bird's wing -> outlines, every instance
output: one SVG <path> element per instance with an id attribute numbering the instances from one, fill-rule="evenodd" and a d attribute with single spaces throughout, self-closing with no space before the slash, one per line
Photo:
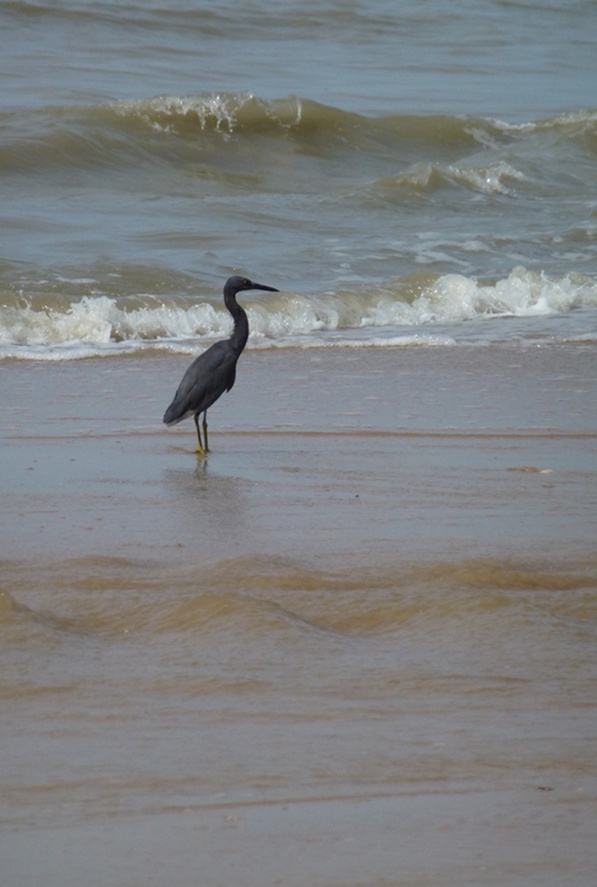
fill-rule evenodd
<path id="1" fill-rule="evenodd" d="M 174 399 L 167 412 L 172 417 L 170 421 L 189 414 L 206 410 L 226 391 L 230 390 L 234 384 L 236 365 L 238 355 L 230 346 L 227 340 L 216 343 L 196 358 L 186 371 L 176 392 Z"/>

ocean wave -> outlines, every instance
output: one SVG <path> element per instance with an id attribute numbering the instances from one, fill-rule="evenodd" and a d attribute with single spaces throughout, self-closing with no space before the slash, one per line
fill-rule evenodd
<path id="1" fill-rule="evenodd" d="M 273 141 L 273 151 L 296 150 L 315 156 L 324 155 L 334 159 L 356 151 L 363 155 L 375 156 L 397 150 L 401 143 L 412 152 L 413 146 L 434 145 L 439 149 L 460 144 L 464 149 L 477 143 L 462 119 L 446 116 L 397 116 L 373 118 L 295 96 L 268 101 L 249 92 L 201 94 L 188 96 L 163 95 L 145 99 L 125 100 L 90 106 L 51 106 L 16 115 L 9 112 L 0 115 L 3 136 L 0 145 L 0 173 L 51 170 L 75 166 L 80 169 L 115 168 L 158 160 L 179 163 L 185 160 L 195 160 L 197 151 L 220 151 L 228 143 L 267 137 Z M 210 154 L 214 163 L 219 159 Z"/>
<path id="2" fill-rule="evenodd" d="M 466 163 L 461 171 L 459 162 L 451 169 L 455 157 L 466 157 L 469 152 L 511 144 L 532 133 L 550 133 L 553 129 L 570 138 L 583 137 L 597 130 L 597 112 L 586 111 L 537 122 L 510 124 L 494 120 L 462 116 L 413 114 L 368 116 L 296 96 L 267 100 L 249 92 L 200 94 L 187 96 L 166 95 L 85 106 L 50 106 L 19 113 L 4 112 L 0 117 L 3 135 L 0 144 L 0 174 L 18 171 L 84 168 L 115 168 L 154 162 L 196 160 L 197 149 L 221 150 L 227 143 L 258 138 L 266 167 L 272 154 L 263 147 L 264 136 L 273 140 L 272 151 L 289 150 L 334 160 L 357 153 L 385 163 L 391 155 L 402 163 L 424 163 L 414 178 L 424 178 L 425 163 L 436 164 L 429 169 L 461 181 L 467 178 Z M 508 168 L 480 172 L 482 182 L 510 175 Z"/>
<path id="3" fill-rule="evenodd" d="M 511 124 L 491 118 L 471 118 L 466 116 L 401 114 L 368 116 L 297 96 L 267 100 L 249 92 L 201 94 L 188 96 L 164 95 L 146 99 L 116 102 L 102 107 L 104 111 L 124 120 L 141 121 L 151 129 L 184 135 L 199 132 L 214 131 L 226 136 L 236 132 L 261 132 L 265 131 L 306 135 L 325 134 L 337 141 L 346 140 L 347 135 L 378 138 L 383 141 L 399 139 L 457 148 L 461 146 L 487 146 L 488 138 L 503 139 L 507 135 L 538 131 L 559 130 L 573 132 L 594 130 L 597 125 L 597 111 L 587 110 L 521 124 Z"/>
<path id="4" fill-rule="evenodd" d="M 571 133 L 579 132 L 583 134 L 588 131 L 594 132 L 597 125 L 597 109 L 586 109 L 567 112 L 534 122 L 510 123 L 492 118 L 489 121 L 496 131 L 509 135 L 514 134 L 525 134 L 544 131 L 559 131 Z"/>
<path id="5" fill-rule="evenodd" d="M 424 272 L 386 283 L 322 293 L 280 293 L 246 297 L 244 303 L 250 320 L 250 348 L 319 347 L 433 346 L 453 344 L 458 333 L 450 326 L 473 320 L 512 316 L 523 318 L 565 314 L 576 308 L 597 306 L 597 281 L 574 273 L 557 279 L 518 267 L 507 277 L 491 283 L 456 274 L 432 276 Z M 20 295 L 0 307 L 0 357 L 32 359 L 59 359 L 120 354 L 154 349 L 190 353 L 230 334 L 232 322 L 220 299 L 146 295 L 116 297 L 105 294 L 66 298 L 61 294 L 41 305 Z"/>
<path id="6" fill-rule="evenodd" d="M 405 192 L 421 193 L 434 191 L 445 187 L 463 187 L 472 191 L 488 195 L 495 194 L 511 195 L 515 192 L 511 185 L 526 181 L 526 175 L 505 161 L 497 159 L 483 163 L 471 161 L 459 164 L 446 164 L 425 162 L 415 163 L 399 175 L 382 178 L 366 188 L 366 193 L 391 200 L 394 195 L 401 201 Z"/>

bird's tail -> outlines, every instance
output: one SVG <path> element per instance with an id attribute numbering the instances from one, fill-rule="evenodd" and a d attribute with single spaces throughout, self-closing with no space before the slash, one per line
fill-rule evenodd
<path id="1" fill-rule="evenodd" d="M 193 413 L 189 412 L 181 412 L 179 404 L 174 400 L 167 408 L 163 417 L 163 423 L 168 426 L 172 426 L 179 423 Z"/>

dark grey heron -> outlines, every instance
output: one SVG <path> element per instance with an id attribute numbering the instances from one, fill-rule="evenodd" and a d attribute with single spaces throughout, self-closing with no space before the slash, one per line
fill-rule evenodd
<path id="1" fill-rule="evenodd" d="M 223 289 L 225 306 L 232 316 L 234 323 L 233 333 L 230 338 L 217 342 L 196 358 L 186 371 L 171 403 L 164 414 L 163 421 L 167 426 L 172 426 L 193 415 L 197 433 L 198 442 L 197 453 L 209 452 L 206 415 L 207 411 L 225 391 L 230 391 L 234 384 L 236 375 L 236 364 L 246 344 L 249 333 L 248 317 L 245 311 L 236 301 L 237 293 L 244 290 L 260 290 L 279 292 L 275 288 L 257 283 L 240 276 L 232 276 L 226 282 Z M 198 417 L 203 413 L 203 430 L 204 440 L 202 441 Z"/>

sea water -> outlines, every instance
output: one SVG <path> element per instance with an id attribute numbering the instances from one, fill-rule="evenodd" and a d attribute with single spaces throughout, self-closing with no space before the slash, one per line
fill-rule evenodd
<path id="1" fill-rule="evenodd" d="M 237 271 L 282 290 L 282 295 L 245 294 L 252 332 L 249 347 L 308 345 L 447 343 L 469 337 L 469 321 L 511 315 L 530 318 L 577 315 L 572 336 L 593 338 L 595 331 L 595 63 L 589 23 L 595 16 L 594 4 L 494 3 L 432 3 L 224 4 L 213 10 L 186 4 L 3 4 L 0 10 L 4 90 L 0 115 L 0 173 L 3 189 L 0 282 L 0 352 L 4 357 L 52 358 L 195 349 L 230 331 L 230 320 L 221 302 L 221 283 Z M 484 322 L 482 338 L 491 340 L 500 326 Z"/>

